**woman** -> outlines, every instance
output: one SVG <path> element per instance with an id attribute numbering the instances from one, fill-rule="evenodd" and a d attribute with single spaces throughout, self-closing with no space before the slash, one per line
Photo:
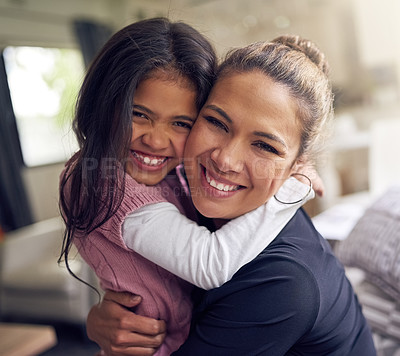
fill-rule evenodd
<path id="1" fill-rule="evenodd" d="M 310 42 L 297 37 L 284 36 L 269 43 L 257 43 L 231 52 L 220 67 L 217 80 L 189 136 L 185 151 L 185 168 L 194 204 L 201 214 L 218 219 L 217 224 L 244 214 L 271 199 L 281 200 L 276 194 L 285 179 L 294 174 L 305 158 L 316 155 L 332 113 L 332 92 L 327 76 L 327 66 L 323 54 Z M 341 265 L 334 256 L 325 240 L 320 236 L 303 210 L 299 210 L 263 252 L 237 272 L 232 279 L 220 287 L 207 291 L 198 290 L 189 337 L 175 355 L 375 355 L 371 334 L 354 293 Z M 162 339 L 162 325 L 147 319 L 142 323 L 109 299 L 113 299 L 129 307 L 137 302 L 127 301 L 126 297 L 109 294 L 104 303 L 92 309 L 88 319 L 88 336 L 102 346 L 109 354 L 118 355 L 151 354 L 157 342 L 149 336 L 151 327 L 160 332 L 157 338 Z M 120 323 L 119 327 L 106 331 L 102 326 L 108 321 Z"/>

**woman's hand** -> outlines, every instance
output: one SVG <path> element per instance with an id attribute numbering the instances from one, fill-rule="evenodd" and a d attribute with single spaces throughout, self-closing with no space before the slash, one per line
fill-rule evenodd
<path id="1" fill-rule="evenodd" d="M 97 343 L 103 349 L 101 354 L 109 356 L 138 355 L 153 355 L 165 338 L 166 330 L 165 322 L 142 316 L 136 314 L 127 309 L 137 306 L 141 301 L 140 296 L 136 296 L 129 293 L 119 293 L 107 291 L 100 303 L 92 307 L 88 315 L 86 328 L 89 339 Z"/>

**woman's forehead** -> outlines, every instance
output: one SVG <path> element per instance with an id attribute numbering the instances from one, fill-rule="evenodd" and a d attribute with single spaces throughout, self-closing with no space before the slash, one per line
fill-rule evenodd
<path id="1" fill-rule="evenodd" d="M 240 110 L 240 111 L 249 110 L 261 116 L 265 113 L 275 114 L 273 116 L 292 116 L 297 110 L 297 101 L 291 96 L 288 88 L 272 79 L 267 75 L 259 71 L 253 71 L 242 73 L 233 73 L 225 76 L 219 79 L 213 88 L 209 97 L 208 104 L 214 104 L 218 103 L 224 106 L 224 110 L 228 112 Z"/>

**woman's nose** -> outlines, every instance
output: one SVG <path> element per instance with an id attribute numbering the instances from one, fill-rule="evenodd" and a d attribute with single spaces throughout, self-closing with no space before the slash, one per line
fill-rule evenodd
<path id="1" fill-rule="evenodd" d="M 167 132 L 164 127 L 155 126 L 150 128 L 142 135 L 142 142 L 149 147 L 154 150 L 159 150 L 167 148 L 170 142 L 170 139 Z"/>
<path id="2" fill-rule="evenodd" d="M 243 155 L 243 151 L 240 146 L 241 145 L 235 144 L 231 144 L 227 145 L 221 145 L 213 150 L 211 154 L 211 159 L 219 170 L 223 172 L 232 172 L 239 173 L 243 170 L 244 164 Z"/>

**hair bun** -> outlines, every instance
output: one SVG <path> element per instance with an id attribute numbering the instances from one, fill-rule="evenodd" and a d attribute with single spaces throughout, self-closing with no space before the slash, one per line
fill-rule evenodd
<path id="1" fill-rule="evenodd" d="M 329 65 L 324 54 L 320 50 L 316 45 L 316 44 L 311 41 L 298 36 L 285 35 L 275 38 L 272 42 L 281 44 L 303 53 L 321 70 L 328 76 L 329 70 Z"/>

